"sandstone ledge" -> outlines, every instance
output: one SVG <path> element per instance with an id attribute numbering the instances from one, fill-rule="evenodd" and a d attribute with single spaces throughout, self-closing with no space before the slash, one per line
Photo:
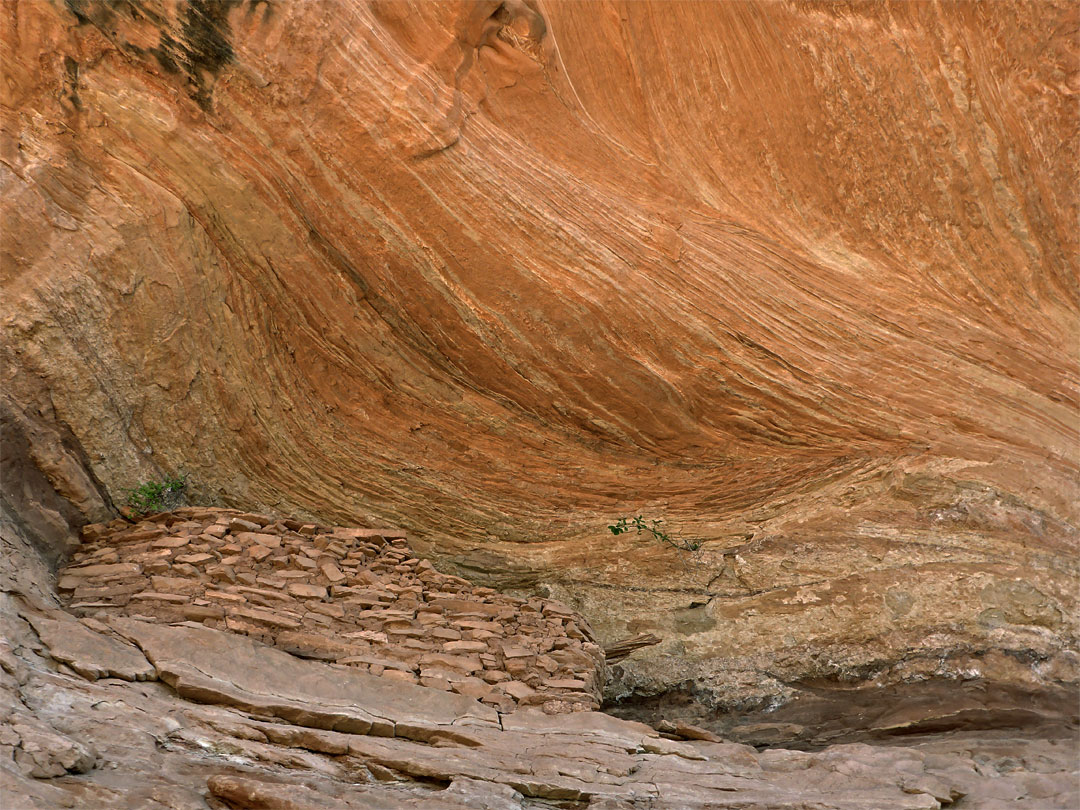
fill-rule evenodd
<path id="1" fill-rule="evenodd" d="M 350 810 L 570 808 L 574 810 L 796 810 L 810 806 L 826 810 L 934 810 L 957 803 L 984 810 L 1069 808 L 1076 797 L 1069 744 L 1015 739 L 958 741 L 957 751 L 925 744 L 906 747 L 845 745 L 814 753 L 778 749 L 762 751 L 734 743 L 666 739 L 650 727 L 590 711 L 554 716 L 530 707 L 503 716 L 469 698 L 425 687 L 401 685 L 326 662 L 301 660 L 234 633 L 202 627 L 170 626 L 121 617 L 91 627 L 53 611 L 51 641 L 43 646 L 32 628 L 41 625 L 43 606 L 4 595 L 0 602 L 6 644 L 0 651 L 0 688 L 12 701 L 0 739 L 0 777 L 5 799 L 15 798 L 19 808 L 108 807 L 166 810 Z M 99 636 L 103 662 L 110 657 L 110 626 L 138 644 L 165 684 L 82 677 L 51 660 L 50 653 L 64 630 Z"/>
<path id="2" fill-rule="evenodd" d="M 64 807 L 157 810 L 516 810 L 560 807 L 569 810 L 796 810 L 810 806 L 826 810 L 928 810 L 957 804 L 982 810 L 1071 808 L 1077 804 L 1074 742 L 988 735 L 911 741 L 907 746 L 841 745 L 816 753 L 778 749 L 758 751 L 748 746 L 706 739 L 672 739 L 681 727 L 672 723 L 664 735 L 645 725 L 590 711 L 551 715 L 529 706 L 504 715 L 467 696 L 418 685 L 397 683 L 347 665 L 290 655 L 249 636 L 188 621 L 171 624 L 106 612 L 102 619 L 76 618 L 52 606 L 48 583 L 32 565 L 32 551 L 6 537 L 0 569 L 6 592 L 0 598 L 0 783 L 6 806 L 36 810 Z M 11 565 L 32 575 L 12 578 Z M 681 728 L 693 738 L 701 730 Z"/>

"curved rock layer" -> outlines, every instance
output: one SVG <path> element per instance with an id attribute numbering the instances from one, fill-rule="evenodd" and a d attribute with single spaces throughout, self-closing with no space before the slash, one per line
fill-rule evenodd
<path id="1" fill-rule="evenodd" d="M 4 465 L 27 474 L 4 502 L 56 555 L 65 522 L 106 519 L 124 487 L 163 473 L 188 472 L 201 502 L 308 516 L 329 523 L 387 522 L 410 529 L 421 552 L 480 583 L 555 596 L 583 612 L 605 642 L 643 632 L 666 639 L 614 680 L 613 694 L 652 693 L 692 680 L 711 705 L 768 705 L 815 678 L 893 682 L 974 672 L 1011 683 L 1068 684 L 1076 680 L 1077 263 L 1075 4 L 501 2 L 12 2 L 3 14 L 4 420 L 18 440 Z M 607 534 L 612 519 L 640 514 L 703 546 L 694 557 L 639 533 Z"/>

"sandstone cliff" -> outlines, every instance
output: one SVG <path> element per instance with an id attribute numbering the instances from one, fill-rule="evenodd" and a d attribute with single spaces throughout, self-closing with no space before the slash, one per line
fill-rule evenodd
<path id="1" fill-rule="evenodd" d="M 164 473 L 189 472 L 197 501 L 332 522 L 400 524 L 443 570 L 520 595 L 557 598 L 582 612 L 604 643 L 643 632 L 665 639 L 613 673 L 611 697 L 686 692 L 705 705 L 753 710 L 836 684 L 983 679 L 1029 695 L 1076 684 L 1077 485 L 1076 6 L 1068 2 L 968 4 L 528 2 L 7 1 L 3 18 L 4 510 L 50 559 L 63 555 L 73 525 L 112 518 L 123 488 Z M 695 556 L 605 527 L 613 518 L 641 513 L 704 545 Z"/>

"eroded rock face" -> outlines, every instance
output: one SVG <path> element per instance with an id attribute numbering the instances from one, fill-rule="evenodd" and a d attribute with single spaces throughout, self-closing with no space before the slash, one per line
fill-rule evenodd
<path id="1" fill-rule="evenodd" d="M 613 695 L 653 693 L 692 682 L 707 706 L 761 708 L 790 698 L 815 679 L 893 684 L 930 677 L 985 677 L 1038 689 L 1076 682 L 1076 142 L 1075 4 L 1064 2 L 876 6 L 799 3 L 482 2 L 11 2 L 3 20 L 4 408 L 26 441 L 12 452 L 44 487 L 10 506 L 55 553 L 67 522 L 104 519 L 123 488 L 163 472 L 188 471 L 203 501 L 303 515 L 329 523 L 386 522 L 413 530 L 418 549 L 479 583 L 556 597 L 583 612 L 604 643 L 646 632 L 665 638 L 614 679 Z M 661 518 L 676 536 L 705 540 L 697 557 L 605 526 L 625 514 Z"/>
<path id="2" fill-rule="evenodd" d="M 0 786 L 7 806 L 48 810 L 59 807 L 130 807 L 178 810 L 355 810 L 414 808 L 510 810 L 557 807 L 599 810 L 731 808 L 766 810 L 812 806 L 826 810 L 881 808 L 932 810 L 958 801 L 977 808 L 1072 808 L 1077 803 L 1074 749 L 1069 739 L 1031 739 L 1006 735 L 922 740 L 903 747 L 833 746 L 817 754 L 776 748 L 760 752 L 679 723 L 665 724 L 665 732 L 589 710 L 554 717 L 528 706 L 505 714 L 471 697 L 421 685 L 399 683 L 335 663 L 301 658 L 261 644 L 245 634 L 187 621 L 164 623 L 161 616 L 78 618 L 55 608 L 49 578 L 37 576 L 28 545 L 0 559 Z M 3 535 L 19 549 L 17 533 Z"/>

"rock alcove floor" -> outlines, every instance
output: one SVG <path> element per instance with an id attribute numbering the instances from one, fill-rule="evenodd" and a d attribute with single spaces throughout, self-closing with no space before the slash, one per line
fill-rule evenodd
<path id="1" fill-rule="evenodd" d="M 79 551 L 56 579 L 18 534 L 5 535 L 0 686 L 5 695 L 0 764 L 5 807 L 123 807 L 216 810 L 357 810 L 361 808 L 566 808 L 604 810 L 639 808 L 805 808 L 1069 808 L 1077 805 L 1075 737 L 1028 737 L 1000 729 L 909 736 L 902 744 L 845 743 L 810 751 L 745 745 L 683 721 L 671 706 L 656 727 L 596 711 L 605 673 L 604 657 L 584 619 L 556 601 L 516 599 L 439 572 L 411 554 L 404 534 L 395 530 L 325 527 L 233 511 L 186 509 L 132 525 L 123 522 L 87 527 Z"/>

